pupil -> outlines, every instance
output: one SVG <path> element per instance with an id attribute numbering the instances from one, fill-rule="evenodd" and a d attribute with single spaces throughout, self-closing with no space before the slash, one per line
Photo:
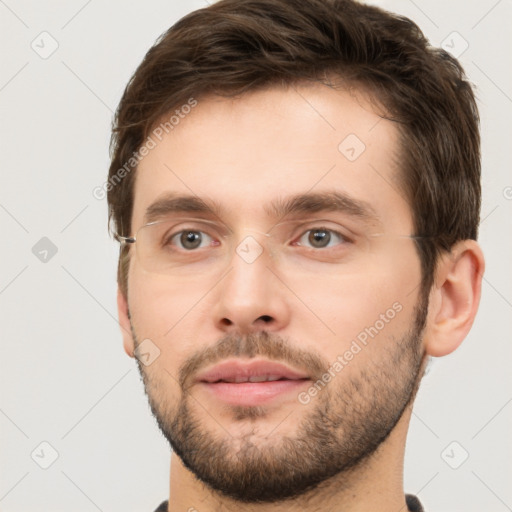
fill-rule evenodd
<path id="1" fill-rule="evenodd" d="M 309 237 L 311 243 L 315 246 L 323 247 L 329 243 L 331 237 L 329 232 L 325 230 L 314 230 L 316 231 L 312 231 Z"/>
<path id="2" fill-rule="evenodd" d="M 190 231 L 188 232 L 183 232 L 180 238 L 181 238 L 181 242 L 183 246 L 183 247 L 192 249 L 198 247 L 201 243 L 201 237 L 199 233 L 197 232 Z"/>

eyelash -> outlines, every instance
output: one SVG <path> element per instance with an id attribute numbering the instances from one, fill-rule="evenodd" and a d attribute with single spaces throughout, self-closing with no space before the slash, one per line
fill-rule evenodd
<path id="1" fill-rule="evenodd" d="M 299 240 L 306 236 L 308 233 L 317 231 L 330 233 L 331 235 L 335 235 L 340 241 L 338 245 L 342 245 L 346 243 L 350 243 L 351 242 L 349 238 L 341 233 L 335 230 L 327 228 L 319 227 L 314 227 L 316 228 L 311 228 L 307 230 L 298 238 Z M 308 248 L 315 249 L 326 249 L 333 248 L 329 246 L 319 248 L 313 247 Z M 329 244 L 331 241 L 329 239 Z"/>
<path id="2" fill-rule="evenodd" d="M 322 227 L 316 227 L 310 228 L 303 232 L 300 236 L 295 238 L 295 240 L 300 240 L 310 232 L 321 231 L 327 232 L 331 234 L 336 236 L 340 241 L 338 245 L 343 245 L 346 243 L 352 243 L 353 241 L 347 236 L 333 229 Z M 168 241 L 172 242 L 177 236 L 179 240 L 179 236 L 186 232 L 200 233 L 208 237 L 213 240 L 213 238 L 205 232 L 200 230 L 194 229 L 183 229 L 171 235 L 170 235 L 164 245 L 167 245 Z M 306 248 L 316 250 L 321 250 L 332 249 L 332 247 L 327 246 L 319 248 L 315 247 L 308 247 Z M 305 247 L 305 246 L 301 244 L 294 241 L 293 244 L 298 246 Z M 200 248 L 204 248 L 205 247 L 200 247 L 190 250 L 189 248 L 188 252 L 194 251 Z M 183 248 L 179 248 L 183 250 L 188 250 Z M 212 245 L 208 244 L 207 247 Z"/>

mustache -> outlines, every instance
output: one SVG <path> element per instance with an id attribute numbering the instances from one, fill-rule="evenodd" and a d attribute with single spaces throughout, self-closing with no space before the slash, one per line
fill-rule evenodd
<path id="1" fill-rule="evenodd" d="M 288 338 L 284 338 L 277 334 L 266 331 L 259 331 L 243 335 L 237 332 L 228 334 L 213 345 L 203 348 L 186 360 L 179 369 L 178 379 L 181 389 L 185 391 L 192 385 L 194 375 L 203 368 L 229 358 L 237 357 L 254 358 L 258 356 L 283 363 L 306 373 L 315 381 L 321 377 L 329 366 L 329 362 L 319 355 L 296 347 Z"/>

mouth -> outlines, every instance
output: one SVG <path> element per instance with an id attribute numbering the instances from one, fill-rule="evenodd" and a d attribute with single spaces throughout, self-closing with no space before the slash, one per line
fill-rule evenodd
<path id="1" fill-rule="evenodd" d="M 223 362 L 199 374 L 195 382 L 213 397 L 231 405 L 254 406 L 263 404 L 298 391 L 310 378 L 306 373 L 291 368 L 284 364 L 266 360 L 247 360 L 237 359 Z"/>
<path id="2" fill-rule="evenodd" d="M 242 376 L 228 377 L 223 379 L 219 379 L 214 381 L 204 381 L 202 382 L 217 383 L 222 382 L 235 383 L 239 383 L 252 382 L 250 383 L 259 382 L 269 382 L 281 380 L 304 380 L 302 379 L 291 379 L 277 375 L 253 375 L 255 376 L 246 377 Z"/>

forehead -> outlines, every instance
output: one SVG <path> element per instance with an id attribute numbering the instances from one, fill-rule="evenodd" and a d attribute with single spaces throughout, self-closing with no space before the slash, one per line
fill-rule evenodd
<path id="1" fill-rule="evenodd" d="M 412 228 L 410 209 L 397 183 L 399 167 L 398 131 L 393 122 L 380 118 L 364 94 L 345 90 L 335 90 L 320 83 L 283 88 L 275 88 L 247 93 L 234 99 L 211 96 L 197 99 L 195 106 L 177 112 L 172 125 L 164 125 L 157 134 L 152 132 L 153 146 L 141 160 L 136 171 L 132 224 L 135 229 L 143 225 L 153 205 L 171 196 L 192 196 L 216 207 L 216 213 L 232 225 L 259 222 L 282 212 L 274 206 L 307 194 L 336 193 L 367 207 L 382 224 L 404 231 Z"/>

